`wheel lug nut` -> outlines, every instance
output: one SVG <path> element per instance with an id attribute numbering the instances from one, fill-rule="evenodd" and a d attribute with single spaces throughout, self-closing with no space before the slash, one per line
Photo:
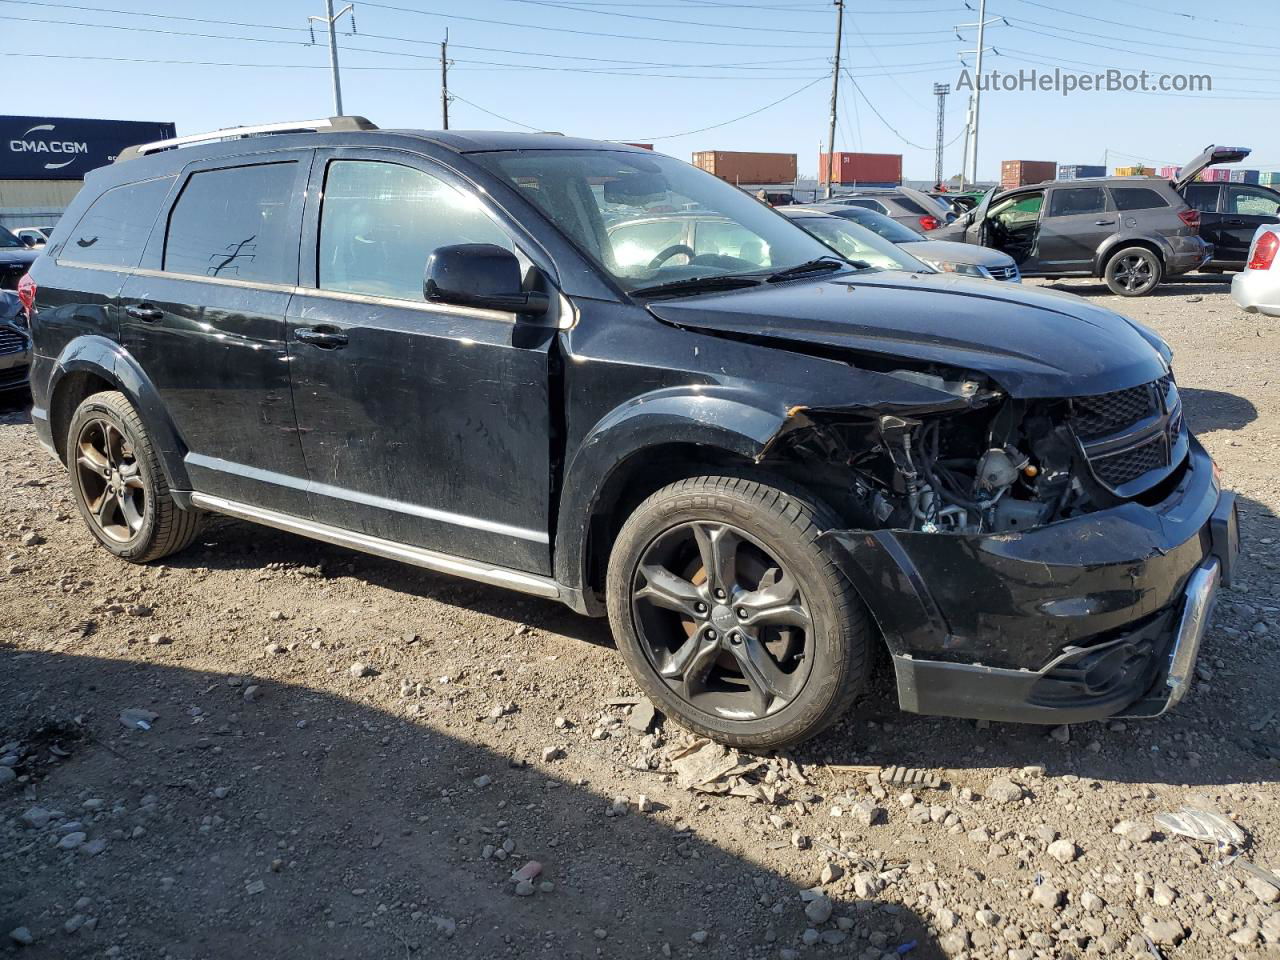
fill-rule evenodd
<path id="1" fill-rule="evenodd" d="M 732 644 L 736 645 L 741 642 L 741 636 L 738 632 L 734 632 L 729 635 L 729 639 Z"/>
<path id="2" fill-rule="evenodd" d="M 695 611 L 700 614 L 705 613 L 707 609 L 706 603 L 698 602 L 695 605 Z"/>
<path id="3" fill-rule="evenodd" d="M 743 620 L 747 619 L 748 615 L 748 611 L 744 608 L 738 608 L 737 613 L 738 618 Z"/>
<path id="4" fill-rule="evenodd" d="M 706 632 L 706 635 L 709 640 L 715 640 L 717 637 L 716 631 L 712 629 L 708 629 Z"/>
<path id="5" fill-rule="evenodd" d="M 724 599 L 726 595 L 724 589 L 716 589 L 714 592 L 714 596 L 718 599 Z"/>

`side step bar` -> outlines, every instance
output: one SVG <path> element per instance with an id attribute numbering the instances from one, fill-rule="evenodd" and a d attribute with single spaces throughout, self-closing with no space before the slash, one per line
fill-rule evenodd
<path id="1" fill-rule="evenodd" d="M 550 599 L 561 599 L 561 589 L 557 582 L 549 578 L 499 567 L 403 544 L 222 498 L 199 493 L 191 493 L 191 503 L 197 507 L 355 550 L 441 572 Z"/>

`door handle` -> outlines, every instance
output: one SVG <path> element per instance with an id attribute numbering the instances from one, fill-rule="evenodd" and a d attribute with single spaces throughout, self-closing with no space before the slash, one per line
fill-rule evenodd
<path id="1" fill-rule="evenodd" d="M 164 316 L 164 312 L 151 304 L 143 303 L 127 305 L 125 311 L 128 316 L 142 321 L 152 323 L 160 321 Z"/>
<path id="2" fill-rule="evenodd" d="M 1243 226 L 1247 225 L 1246 221 L 1239 219 L 1231 219 L 1226 221 L 1226 225 L 1233 226 Z"/>
<path id="3" fill-rule="evenodd" d="M 1094 225 L 1102 226 L 1105 225 L 1114 225 L 1116 220 L 1094 220 Z"/>
<path id="4" fill-rule="evenodd" d="M 325 326 L 297 328 L 294 332 L 294 337 L 297 341 L 318 347 L 322 349 L 337 349 L 348 345 L 348 335 L 335 327 Z"/>

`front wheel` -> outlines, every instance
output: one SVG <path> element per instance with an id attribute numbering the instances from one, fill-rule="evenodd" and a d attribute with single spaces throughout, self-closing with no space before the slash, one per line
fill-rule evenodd
<path id="1" fill-rule="evenodd" d="M 850 706 L 864 684 L 869 662 L 869 620 L 861 599 L 816 541 L 822 531 L 839 525 L 834 513 L 802 491 L 731 476 L 708 476 L 679 481 L 649 496 L 626 521 L 611 552 L 606 593 L 611 625 L 626 663 L 642 688 L 665 713 L 690 730 L 729 745 L 753 749 L 776 749 L 803 741 L 830 725 Z"/>
<path id="2" fill-rule="evenodd" d="M 1104 271 L 1104 281 L 1114 294 L 1131 297 L 1147 295 L 1157 287 L 1163 277 L 1163 266 L 1158 256 L 1149 249 L 1142 247 L 1132 247 L 1120 250 L 1109 258 Z"/>

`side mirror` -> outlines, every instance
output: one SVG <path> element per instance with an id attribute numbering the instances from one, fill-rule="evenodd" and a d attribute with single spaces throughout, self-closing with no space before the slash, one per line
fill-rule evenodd
<path id="1" fill-rule="evenodd" d="M 457 244 L 437 248 L 427 258 L 424 274 L 424 298 L 434 302 L 528 314 L 543 314 L 549 307 L 549 299 L 546 294 L 522 290 L 522 275 L 519 261 L 512 252 L 494 244 Z"/>

